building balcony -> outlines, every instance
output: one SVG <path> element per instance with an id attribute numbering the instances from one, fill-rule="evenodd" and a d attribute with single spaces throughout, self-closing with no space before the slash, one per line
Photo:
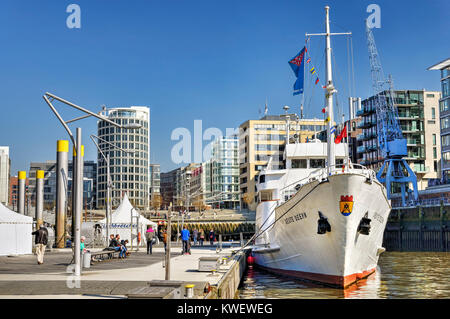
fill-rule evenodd
<path id="1" fill-rule="evenodd" d="M 412 169 L 414 173 L 425 174 L 430 172 L 430 168 L 429 167 L 421 166 L 414 166 Z"/>
<path id="2" fill-rule="evenodd" d="M 366 140 L 366 134 L 362 133 L 363 134 L 358 134 L 356 138 L 357 141 L 362 141 Z"/>
<path id="3" fill-rule="evenodd" d="M 415 127 L 411 127 L 407 126 L 408 127 L 402 126 L 401 125 L 401 129 L 403 133 L 413 133 L 420 132 L 420 130 L 419 129 Z"/>
<path id="4" fill-rule="evenodd" d="M 357 146 L 357 151 L 358 153 L 362 153 L 366 152 L 367 149 L 366 146 L 359 146 L 358 148 Z"/>
<path id="5" fill-rule="evenodd" d="M 362 165 L 369 165 L 371 162 L 368 160 L 363 160 L 359 163 Z"/>
<path id="6" fill-rule="evenodd" d="M 357 128 L 359 128 L 363 129 L 372 127 L 375 123 L 376 125 L 376 121 L 364 120 L 362 121 L 357 124 Z"/>
<path id="7" fill-rule="evenodd" d="M 403 113 L 398 113 L 398 119 L 403 120 L 411 120 L 424 119 L 423 114 L 417 114 L 405 113 L 401 112 Z"/>
<path id="8" fill-rule="evenodd" d="M 412 139 L 407 139 L 407 146 L 417 146 L 423 144 L 420 140 Z"/>
<path id="9" fill-rule="evenodd" d="M 371 114 L 377 111 L 375 106 L 365 106 L 360 109 L 362 110 L 358 110 L 356 113 L 357 116 L 361 116 Z"/>

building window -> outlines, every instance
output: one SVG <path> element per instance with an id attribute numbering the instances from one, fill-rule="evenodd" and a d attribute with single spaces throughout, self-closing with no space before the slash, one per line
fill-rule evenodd
<path id="1" fill-rule="evenodd" d="M 434 145 L 436 145 L 436 134 L 432 134 L 433 144 Z"/>
<path id="2" fill-rule="evenodd" d="M 431 110 L 432 119 L 435 119 L 436 117 L 436 112 L 434 111 L 436 111 L 434 107 L 432 107 Z"/>
<path id="3" fill-rule="evenodd" d="M 433 158 L 436 159 L 437 159 L 437 148 L 435 147 L 433 147 Z"/>

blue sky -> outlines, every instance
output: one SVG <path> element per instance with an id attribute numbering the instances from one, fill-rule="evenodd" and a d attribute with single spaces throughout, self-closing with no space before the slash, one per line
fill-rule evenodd
<path id="1" fill-rule="evenodd" d="M 97 112 L 102 104 L 110 106 L 148 105 L 151 109 L 151 162 L 160 163 L 162 172 L 179 166 L 171 161 L 170 152 L 176 142 L 170 139 L 171 131 L 178 127 L 185 127 L 193 131 L 194 120 L 202 119 L 204 128 L 215 127 L 221 129 L 237 127 L 246 120 L 258 118 L 267 97 L 269 104 L 269 114 L 280 114 L 284 105 L 289 105 L 294 112 L 299 112 L 300 98 L 291 94 L 295 78 L 287 62 L 304 46 L 306 32 L 323 32 L 324 6 L 331 6 L 331 27 L 333 32 L 352 31 L 356 96 L 367 97 L 372 93 L 364 23 L 368 4 L 375 3 L 381 7 L 381 28 L 374 31 L 384 70 L 393 76 L 395 89 L 418 89 L 439 90 L 439 72 L 425 70 L 429 66 L 450 56 L 450 2 L 446 0 L 414 1 L 355 0 L 351 1 L 280 1 L 226 0 L 157 1 L 47 0 L 3 0 L 0 12 L 0 39 L 1 43 L 0 76 L 1 111 L 0 144 L 10 146 L 13 176 L 19 170 L 28 170 L 30 162 L 56 159 L 56 139 L 67 139 L 66 133 L 41 97 L 47 91 Z M 347 79 L 347 39 L 343 37 L 332 39 L 336 62 L 338 98 L 341 107 L 346 105 L 349 83 Z M 89 119 L 78 123 L 83 128 L 86 159 L 95 159 L 95 147 L 88 136 L 96 131 L 96 120 Z M 322 91 L 317 85 L 309 94 L 314 97 L 305 109 L 307 117 L 321 117 Z M 66 8 L 71 2 L 81 6 L 81 29 L 68 29 Z M 320 58 L 323 54 L 323 39 L 312 39 L 310 52 L 320 76 L 323 80 L 324 65 Z M 63 107 L 65 119 L 80 115 Z"/>

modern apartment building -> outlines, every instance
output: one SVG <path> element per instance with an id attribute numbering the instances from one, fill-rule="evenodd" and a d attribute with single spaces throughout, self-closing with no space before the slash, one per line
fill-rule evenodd
<path id="1" fill-rule="evenodd" d="M 363 142 L 363 138 L 362 129 L 357 127 L 362 118 L 355 118 L 347 121 L 346 123 L 348 130 L 348 146 L 349 150 L 348 151 L 349 157 L 352 163 L 359 163 L 362 159 L 362 154 L 357 151 L 358 147 L 362 146 Z"/>
<path id="2" fill-rule="evenodd" d="M 49 160 L 45 162 L 31 162 L 29 172 L 29 193 L 31 197 L 31 205 L 35 207 L 35 201 L 36 173 L 37 170 L 44 170 L 44 209 L 49 210 L 53 209 L 56 204 L 56 160 Z"/>
<path id="3" fill-rule="evenodd" d="M 176 172 L 176 179 L 175 183 L 176 187 L 176 191 L 174 197 L 174 205 L 176 209 L 189 210 L 193 203 L 194 198 L 192 197 L 193 193 L 191 190 L 192 184 L 191 186 L 192 175 L 193 171 L 197 168 L 202 164 L 192 163 L 184 167 L 179 168 Z"/>
<path id="4" fill-rule="evenodd" d="M 9 147 L 7 146 L 0 146 L 0 202 L 5 205 L 8 205 L 9 199 L 9 188 L 10 170 L 10 166 Z"/>
<path id="5" fill-rule="evenodd" d="M 450 182 L 450 58 L 447 59 L 432 66 L 427 69 L 430 70 L 441 70 L 440 78 L 441 76 L 441 98 L 439 101 L 439 107 L 440 113 L 439 117 L 440 123 L 440 130 L 441 152 L 441 168 L 442 172 L 441 176 L 444 183 Z"/>
<path id="6" fill-rule="evenodd" d="M 239 139 L 237 135 L 226 137 L 221 137 L 216 140 L 212 146 L 212 152 L 210 162 L 211 171 L 210 172 L 211 180 L 210 185 L 210 195 L 207 199 L 207 204 L 215 208 L 237 209 L 240 204 L 240 200 L 239 196 L 240 192 L 239 185 Z"/>
<path id="7" fill-rule="evenodd" d="M 110 173 L 113 186 L 111 193 L 111 200 L 113 209 L 118 206 L 124 193 L 127 193 L 131 203 L 137 208 L 147 210 L 149 209 L 150 189 L 150 108 L 143 106 L 133 106 L 129 107 L 121 107 L 104 110 L 102 115 L 120 125 L 135 124 L 143 125 L 138 129 L 127 129 L 119 128 L 105 121 L 101 120 L 97 122 L 99 137 L 127 151 L 135 151 L 131 154 L 125 153 L 116 148 L 112 148 L 109 144 L 99 141 L 99 147 L 105 155 L 109 152 L 110 160 Z M 107 166 L 102 156 L 98 151 L 97 188 L 97 208 L 103 208 L 106 206 L 107 180 Z"/>
<path id="8" fill-rule="evenodd" d="M 160 168 L 160 164 L 151 164 L 149 165 L 150 175 L 150 206 L 155 209 L 159 209 L 162 204 L 161 191 L 161 183 Z"/>
<path id="9" fill-rule="evenodd" d="M 83 166 L 83 207 L 90 208 L 96 208 L 96 191 L 97 169 L 97 164 L 93 161 L 84 161 Z M 68 191 L 69 189 L 68 198 L 69 202 L 71 203 L 72 197 L 72 188 L 73 172 L 73 168 L 72 161 L 68 161 L 68 176 L 69 174 L 68 183 Z"/>
<path id="10" fill-rule="evenodd" d="M 31 202 L 31 206 L 35 206 L 36 196 L 35 192 L 36 182 L 36 170 L 44 170 L 44 209 L 52 210 L 56 204 L 56 161 L 49 160 L 45 162 L 34 162 L 30 163 L 29 178 L 29 187 L 28 191 Z M 93 161 L 84 161 L 83 168 L 83 207 L 95 208 L 95 196 L 96 184 L 97 164 Z M 71 159 L 68 163 L 68 178 L 67 193 L 68 207 L 71 207 L 72 177 L 73 167 Z"/>
<path id="11" fill-rule="evenodd" d="M 206 188 L 206 173 L 208 169 L 210 170 L 211 165 L 209 161 L 200 164 L 192 170 L 190 184 L 190 205 L 194 207 L 197 211 L 205 208 L 206 203 L 207 199 L 210 195 L 210 191 L 208 192 Z"/>
<path id="12" fill-rule="evenodd" d="M 167 209 L 172 203 L 172 207 L 175 203 L 174 200 L 174 196 L 176 196 L 176 182 L 177 170 L 179 170 L 180 169 L 175 169 L 168 172 L 160 174 L 161 181 L 161 185 L 160 189 L 162 197 L 162 206 Z"/>
<path id="13" fill-rule="evenodd" d="M 11 176 L 9 180 L 9 206 L 12 207 L 13 211 L 18 211 L 18 193 L 19 189 L 18 182 L 18 176 Z M 26 189 L 28 189 L 29 185 L 29 178 L 26 178 Z"/>
<path id="14" fill-rule="evenodd" d="M 169 172 L 161 174 L 161 191 L 163 199 L 163 205 L 167 206 L 171 201 L 175 209 L 197 210 L 209 207 L 217 208 L 234 209 L 239 208 L 239 166 L 238 162 L 239 154 L 238 136 L 234 135 L 229 137 L 220 137 L 213 142 L 211 149 L 211 158 L 207 161 L 199 164 L 193 163 L 186 166 L 178 168 Z"/>
<path id="15" fill-rule="evenodd" d="M 437 177 L 439 173 L 440 150 L 439 129 L 439 104 L 440 92 L 421 90 L 396 90 L 394 93 L 394 103 L 398 112 L 398 120 L 404 136 L 407 141 L 407 151 L 409 155 L 405 158 L 417 177 L 418 187 L 419 190 L 425 189 L 428 185 L 428 181 Z M 361 109 L 357 111 L 357 116 L 361 116 L 362 120 L 356 126 L 364 131 L 357 137 L 364 144 L 358 147 L 357 152 L 363 155 L 358 162 L 377 171 L 381 166 L 384 160 L 378 146 L 377 131 L 377 117 L 375 103 L 375 95 L 362 101 L 362 105 Z"/>
<path id="16" fill-rule="evenodd" d="M 265 116 L 259 120 L 248 120 L 240 125 L 239 140 L 239 159 L 240 177 L 241 207 L 256 210 L 257 200 L 256 178 L 261 170 L 267 166 L 270 157 L 272 168 L 284 168 L 284 161 L 283 156 L 287 133 L 287 118 L 289 118 L 289 130 L 290 142 L 304 142 L 316 133 L 326 129 L 326 125 L 324 120 L 316 119 L 299 119 L 295 113 L 287 115 Z"/>

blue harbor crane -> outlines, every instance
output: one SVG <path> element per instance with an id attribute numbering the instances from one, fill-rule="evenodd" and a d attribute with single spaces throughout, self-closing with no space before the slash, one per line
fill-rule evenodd
<path id="1" fill-rule="evenodd" d="M 377 179 L 386 186 L 388 199 L 391 199 L 391 188 L 394 182 L 401 187 L 402 206 L 406 206 L 406 194 L 410 195 L 409 183 L 412 183 L 414 200 L 417 201 L 418 197 L 417 177 L 404 159 L 407 155 L 407 140 L 403 136 L 398 120 L 398 114 L 397 109 L 394 104 L 394 92 L 391 78 L 386 79 L 384 75 L 376 46 L 374 37 L 371 29 L 366 20 L 366 29 L 369 57 L 371 70 L 372 84 L 374 92 L 374 105 L 376 110 L 378 143 L 384 162 L 377 174 Z"/>

